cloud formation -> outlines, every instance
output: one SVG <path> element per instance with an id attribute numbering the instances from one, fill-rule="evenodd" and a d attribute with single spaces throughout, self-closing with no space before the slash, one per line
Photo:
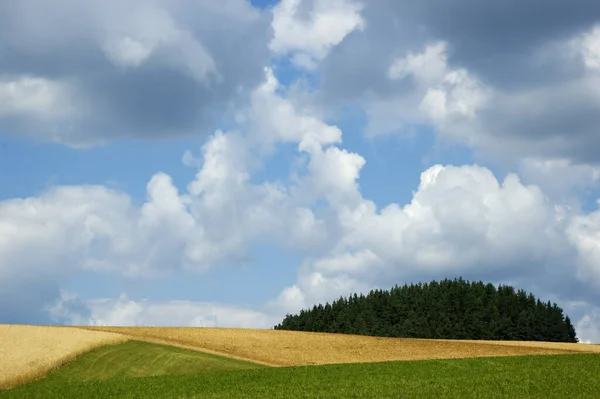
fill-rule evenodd
<path id="1" fill-rule="evenodd" d="M 361 194 L 358 182 L 365 158 L 341 148 L 341 131 L 312 114 L 297 110 L 281 90 L 272 73 L 267 69 L 265 83 L 252 94 L 250 106 L 239 115 L 241 133 L 236 129 L 226 132 L 216 131 L 201 149 L 202 157 L 197 160 L 191 152 L 183 156 L 186 163 L 199 166 L 199 171 L 184 193 L 180 193 L 167 175 L 158 172 L 147 184 L 147 201 L 136 207 L 125 193 L 99 186 L 57 187 L 38 197 L 0 202 L 0 253 L 5 261 L 1 272 L 12 296 L 19 292 L 35 305 L 50 304 L 49 313 L 55 319 L 77 324 L 84 321 L 102 324 L 208 323 L 210 304 L 179 302 L 158 303 L 130 300 L 126 297 L 81 303 L 59 290 L 60 281 L 83 270 L 150 278 L 175 271 L 201 273 L 224 262 L 243 262 L 250 256 L 252 243 L 263 239 L 301 254 L 306 258 L 298 273 L 298 281 L 258 310 L 246 311 L 227 305 L 215 305 L 224 323 L 247 326 L 254 320 L 262 326 L 286 313 L 352 292 L 363 292 L 375 287 L 387 287 L 389 281 L 408 281 L 459 275 L 477 279 L 518 282 L 539 292 L 551 292 L 562 300 L 594 300 L 600 281 L 598 256 L 600 223 L 599 210 L 586 214 L 551 201 L 537 186 L 523 184 L 515 173 L 499 181 L 487 168 L 475 165 L 457 166 L 435 165 L 422 172 L 420 184 L 407 205 L 390 204 L 380 209 Z M 283 143 L 296 143 L 299 159 L 305 159 L 301 173 L 285 181 L 254 182 L 250 177 L 261 168 L 261 154 L 268 156 Z M 57 282 L 44 292 L 32 296 L 30 288 L 41 284 L 51 274 Z M 185 310 L 179 319 L 166 316 L 174 306 Z M 563 284 L 562 291 L 555 292 L 557 276 Z"/>
<path id="2" fill-rule="evenodd" d="M 402 1 L 392 3 L 377 1 L 366 3 L 362 15 L 366 28 L 346 38 L 322 62 L 322 104 L 331 108 L 347 103 L 358 103 L 366 108 L 369 121 L 366 134 L 372 136 L 384 134 L 411 132 L 413 126 L 428 125 L 434 127 L 439 136 L 470 147 L 487 157 L 510 158 L 513 163 L 521 157 L 536 157 L 546 160 L 565 159 L 573 163 L 598 164 L 599 160 L 600 71 L 598 53 L 600 12 L 587 1 L 579 1 L 566 8 L 561 2 L 552 1 L 544 5 L 544 13 L 534 3 L 517 5 L 511 1 L 489 7 L 480 7 L 468 1 L 457 0 L 443 3 L 425 1 L 414 4 Z"/>
<path id="3" fill-rule="evenodd" d="M 270 44 L 271 51 L 279 55 L 289 55 L 293 64 L 297 67 L 310 70 L 315 69 L 332 48 L 337 45 L 352 31 L 364 29 L 364 22 L 360 14 L 363 7 L 363 3 L 355 0 L 283 0 L 273 8 L 273 22 L 274 36 Z"/>
<path id="4" fill-rule="evenodd" d="M 212 1 L 91 1 L 84 4 L 70 0 L 55 1 L 51 6 L 40 0 L 28 0 L 16 3 L 3 3 L 0 7 L 0 43 L 2 62 L 0 68 L 0 130 L 40 141 L 52 141 L 74 146 L 87 146 L 105 142 L 118 137 L 151 137 L 197 133 L 210 130 L 234 104 L 243 103 L 246 94 L 261 82 L 263 68 L 269 61 L 268 42 L 272 34 L 269 13 L 254 8 L 245 0 L 227 0 L 214 7 Z"/>
<path id="5" fill-rule="evenodd" d="M 344 295 L 398 282 L 437 279 L 455 276 L 514 284 L 566 304 L 583 339 L 599 341 L 600 257 L 600 206 L 584 212 L 570 196 L 598 184 L 600 157 L 600 9 L 583 0 L 567 7 L 560 1 L 549 1 L 542 14 L 536 5 L 508 1 L 485 8 L 460 0 L 450 2 L 283 0 L 270 10 L 261 11 L 242 0 L 226 0 L 215 7 L 209 0 L 98 2 L 57 1 L 28 0 L 0 5 L 0 131 L 41 141 L 54 141 L 76 147 L 94 145 L 122 137 L 152 138 L 178 134 L 212 132 L 200 148 L 184 152 L 182 162 L 198 171 L 186 187 L 176 188 L 170 175 L 158 173 L 148 179 L 145 202 L 136 206 L 127 193 L 102 186 L 58 186 L 33 197 L 0 201 L 0 320 L 23 321 L 23 313 L 72 324 L 214 325 L 268 327 L 286 313 Z M 296 281 L 258 309 L 202 302 L 137 300 L 127 297 L 84 301 L 61 290 L 65 281 L 83 271 L 146 279 L 173 273 L 203 273 L 215 267 L 247 263 L 257 242 L 276 246 L 303 257 Z M 438 138 L 468 146 L 483 159 L 502 159 L 512 173 L 501 174 L 483 165 L 429 165 L 409 201 L 378 206 L 360 190 L 361 171 L 369 160 L 343 146 L 342 130 L 327 118 L 348 104 L 366 112 L 366 136 L 413 133 L 420 126 L 432 127 Z M 283 87 L 267 64 L 288 59 L 297 71 L 319 79 L 316 92 L 306 93 L 301 83 Z M 279 179 L 259 179 L 268 159 L 290 145 L 297 150 Z"/>
<path id="6" fill-rule="evenodd" d="M 277 320 L 258 311 L 242 307 L 216 303 L 197 302 L 180 300 L 174 300 L 166 302 L 160 302 L 145 300 L 130 300 L 125 293 L 114 299 L 97 299 L 89 301 L 83 301 L 76 295 L 62 291 L 59 300 L 52 305 L 48 307 L 48 312 L 54 322 L 71 325 L 124 326 L 171 326 L 204 327 L 263 328 L 271 328 Z"/>

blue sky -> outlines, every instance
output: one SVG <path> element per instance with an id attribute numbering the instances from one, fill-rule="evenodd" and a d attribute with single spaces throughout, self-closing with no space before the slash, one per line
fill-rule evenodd
<path id="1" fill-rule="evenodd" d="M 540 7 L 506 1 L 492 13 L 462 0 L 420 3 L 347 0 L 225 1 L 227 7 L 215 9 L 209 1 L 92 2 L 76 8 L 61 0 L 48 10 L 29 0 L 0 6 L 0 171 L 0 322 L 150 325 L 210 325 L 269 328 L 289 312 L 346 295 L 405 282 L 460 277 L 515 284 L 560 304 L 575 322 L 581 340 L 600 343 L 600 213 L 596 201 L 600 195 L 600 14 L 586 1 Z M 67 14 L 71 23 L 55 24 Z"/>

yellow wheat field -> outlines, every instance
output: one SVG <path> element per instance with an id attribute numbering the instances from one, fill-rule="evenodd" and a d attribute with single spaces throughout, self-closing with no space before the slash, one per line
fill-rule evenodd
<path id="1" fill-rule="evenodd" d="M 36 379 L 85 352 L 103 345 L 124 342 L 131 339 L 148 341 L 184 347 L 274 366 L 286 366 L 385 361 L 500 356 L 559 354 L 582 352 L 600 353 L 600 345 L 533 342 L 434 340 L 416 339 L 383 338 L 335 334 L 249 329 L 167 327 L 59 327 L 16 325 L 0 325 L 0 388 L 8 388 Z"/>
<path id="2" fill-rule="evenodd" d="M 64 364 L 82 354 L 92 349 L 103 345 L 124 342 L 130 338 L 119 334 L 65 327 L 32 326 L 26 325 L 0 325 L 0 389 L 9 388 L 35 379 L 45 375 L 50 371 Z"/>
<path id="3" fill-rule="evenodd" d="M 91 329 L 126 334 L 142 340 L 174 344 L 208 351 L 276 366 L 316 365 L 323 364 L 452 358 L 554 354 L 560 354 L 582 352 L 593 352 L 600 353 L 600 346 L 578 344 L 526 342 L 468 341 L 386 338 L 333 334 L 270 330 L 215 328 L 162 327 L 91 327 Z"/>

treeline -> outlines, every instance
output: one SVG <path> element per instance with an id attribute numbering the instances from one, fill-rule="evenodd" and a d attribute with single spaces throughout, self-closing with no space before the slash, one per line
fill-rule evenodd
<path id="1" fill-rule="evenodd" d="M 568 316 L 563 315 L 563 310 L 555 303 L 543 302 L 522 290 L 517 291 L 511 286 L 501 285 L 497 287 L 491 283 L 471 282 L 460 279 L 396 286 L 389 291 L 373 290 L 367 296 L 354 294 L 347 298 L 342 297 L 330 304 L 314 306 L 311 310 L 302 310 L 296 315 L 287 315 L 281 323 L 273 328 L 280 330 L 288 330 L 339 333 L 389 337 L 490 340 L 517 340 L 567 342 L 578 342 L 575 330 Z"/>

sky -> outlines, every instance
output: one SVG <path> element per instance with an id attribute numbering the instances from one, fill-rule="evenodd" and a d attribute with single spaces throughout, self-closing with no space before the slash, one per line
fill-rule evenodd
<path id="1" fill-rule="evenodd" d="M 295 0 L 265 1 L 229 0 L 89 0 L 0 2 L 0 323 L 91 325 L 166 325 L 271 328 L 289 313 L 350 294 L 414 282 L 457 278 L 513 285 L 560 305 L 571 318 L 582 342 L 600 343 L 600 9 L 589 0 L 506 1 L 482 4 L 473 1 Z"/>

